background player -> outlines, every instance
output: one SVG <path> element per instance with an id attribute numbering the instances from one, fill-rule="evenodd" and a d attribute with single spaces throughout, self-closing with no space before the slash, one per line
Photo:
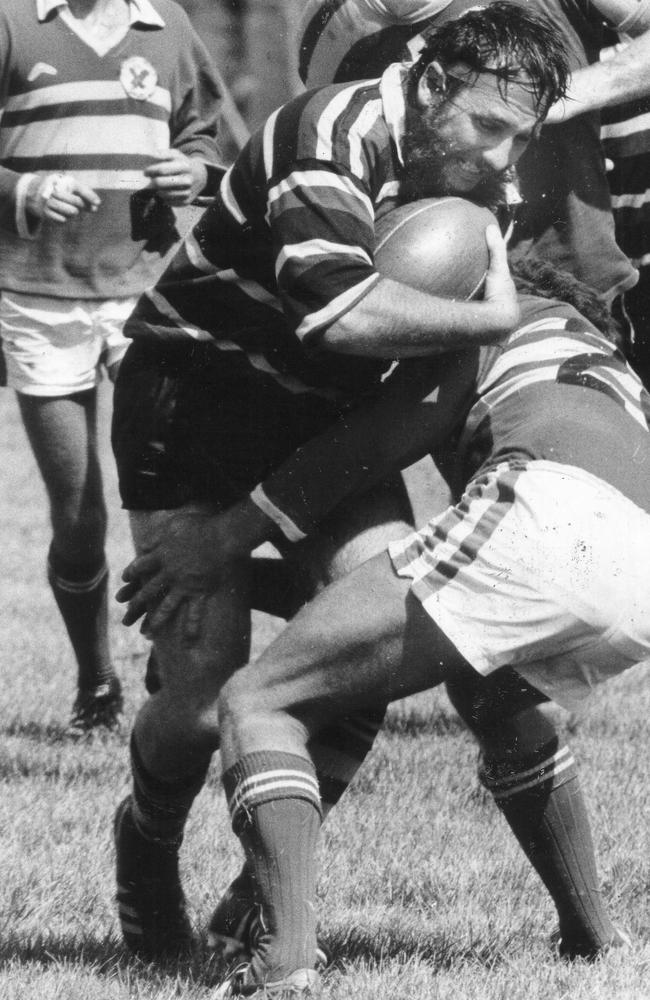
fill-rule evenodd
<path id="1" fill-rule="evenodd" d="M 114 726 L 122 705 L 120 685 L 111 661 L 107 627 L 106 513 L 97 448 L 96 388 L 103 366 L 112 377 L 127 346 L 121 329 L 139 294 L 157 279 L 164 257 L 179 238 L 172 207 L 190 204 L 198 194 L 214 187 L 221 174 L 216 138 L 221 86 L 207 53 L 182 10 L 167 0 L 7 0 L 0 9 L 0 226 L 0 327 L 9 385 L 16 390 L 20 412 L 48 493 L 52 526 L 47 575 L 78 662 L 77 692 L 69 732 L 76 736 L 97 725 Z"/>

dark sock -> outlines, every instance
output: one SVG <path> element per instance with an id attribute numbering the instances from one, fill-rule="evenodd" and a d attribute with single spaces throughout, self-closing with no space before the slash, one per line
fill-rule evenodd
<path id="1" fill-rule="evenodd" d="M 247 754 L 223 775 L 223 781 L 233 822 L 233 829 L 242 842 L 253 878 L 256 898 L 261 907 L 264 930 L 256 946 L 251 965 L 252 978 L 260 982 L 281 979 L 299 968 L 314 968 L 316 960 L 315 854 L 321 820 L 321 808 L 315 771 L 310 762 L 297 755 L 270 751 Z"/>
<path id="2" fill-rule="evenodd" d="M 58 607 L 64 621 L 78 663 L 78 686 L 80 690 L 87 691 L 109 682 L 115 677 L 110 655 L 108 639 L 108 569 L 104 556 L 99 560 L 83 566 L 75 566 L 62 559 L 50 548 L 48 559 L 48 579 Z"/>
<path id="3" fill-rule="evenodd" d="M 568 747 L 559 747 L 554 740 L 526 762 L 517 761 L 515 770 L 507 760 L 484 760 L 480 776 L 483 783 L 490 791 L 521 846 L 551 895 L 558 912 L 563 948 L 577 955 L 592 956 L 616 939 L 617 933 L 604 907 L 597 871 L 589 821 L 573 756 Z"/>
<path id="4" fill-rule="evenodd" d="M 133 779 L 132 812 L 134 821 L 138 829 L 147 839 L 171 845 L 180 846 L 187 817 L 194 800 L 204 785 L 209 765 L 180 780 L 165 782 L 150 774 L 144 764 L 137 747 L 135 736 L 131 737 L 131 763 Z"/>
<path id="5" fill-rule="evenodd" d="M 383 722 L 385 709 L 359 715 L 350 715 L 320 731 L 309 743 L 309 753 L 315 765 L 323 809 L 327 811 L 336 805 L 352 781 L 371 749 Z"/>

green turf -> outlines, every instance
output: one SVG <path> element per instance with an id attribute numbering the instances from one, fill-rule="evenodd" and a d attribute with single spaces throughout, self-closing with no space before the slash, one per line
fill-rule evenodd
<path id="1" fill-rule="evenodd" d="M 551 906 L 475 777 L 475 749 L 441 694 L 434 693 L 396 705 L 367 767 L 324 829 L 319 887 L 321 931 L 337 963 L 326 984 L 331 1000 L 553 1000 L 647 1000 L 650 995 L 650 858 L 648 774 L 650 675 L 640 668 L 600 692 L 570 741 L 583 767 L 606 896 L 617 919 L 633 933 L 632 952 L 613 955 L 594 966 L 557 964 L 546 945 L 554 924 Z M 73 746 L 60 737 L 74 694 L 74 663 L 46 584 L 44 565 L 49 536 L 44 494 L 20 426 L 13 397 L 7 390 L 0 393 L 2 549 L 2 656 L 0 768 L 0 997 L 4 1000 L 160 1000 L 209 998 L 221 972 L 204 953 L 191 964 L 157 970 L 130 959 L 120 944 L 113 900 L 111 817 L 128 784 L 126 733 Z M 239 848 L 229 829 L 215 761 L 214 772 L 192 815 L 183 855 L 184 874 L 193 917 L 203 927 L 217 897 L 239 866 Z M 142 677 L 147 645 L 137 631 L 122 629 L 117 606 L 113 608 L 112 637 L 117 665 L 126 689 L 128 723 L 143 698 Z M 114 585 L 131 552 L 125 516 L 119 509 L 112 465 L 105 445 L 107 486 L 111 511 L 110 556 Z M 255 645 L 259 649 L 280 626 L 261 615 L 255 621 Z"/>

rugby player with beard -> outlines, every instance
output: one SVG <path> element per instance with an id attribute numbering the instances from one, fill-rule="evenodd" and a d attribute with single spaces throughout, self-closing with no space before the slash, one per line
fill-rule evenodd
<path id="1" fill-rule="evenodd" d="M 314 91 L 277 110 L 249 142 L 226 175 L 215 202 L 193 230 L 156 288 L 141 299 L 125 330 L 134 339 L 122 366 L 114 399 L 113 439 L 124 505 L 129 509 L 137 552 L 145 555 L 161 538 L 182 536 L 185 523 L 232 508 L 301 444 L 380 389 L 382 378 L 395 360 L 433 355 L 498 339 L 516 325 L 519 311 L 497 227 L 486 229 L 490 260 L 484 299 L 478 303 L 444 300 L 380 275 L 373 263 L 375 223 L 404 199 L 429 193 L 429 178 L 414 186 L 404 145 L 422 142 L 411 121 L 406 138 L 406 110 L 432 113 L 433 142 L 445 143 L 437 190 L 467 195 L 489 179 L 499 182 L 535 134 L 547 110 L 564 92 L 567 70 L 564 49 L 551 23 L 507 2 L 453 20 L 434 36 L 417 66 L 393 65 L 377 80 Z M 118 903 L 125 942 L 150 959 L 181 950 L 192 942 L 177 865 L 185 821 L 219 742 L 217 702 L 222 682 L 249 658 L 252 560 L 234 559 L 225 584 L 206 595 L 192 623 L 176 615 L 152 635 L 161 685 L 138 713 L 131 744 L 133 789 L 116 816 Z M 410 511 L 400 482 L 372 490 L 332 517 L 308 543 L 282 547 L 307 596 L 409 531 Z"/>

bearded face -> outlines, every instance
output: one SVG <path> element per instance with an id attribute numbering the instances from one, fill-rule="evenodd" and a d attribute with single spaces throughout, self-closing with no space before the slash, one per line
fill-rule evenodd
<path id="1" fill-rule="evenodd" d="M 476 150 L 450 135 L 450 110 L 444 102 L 440 107 L 423 110 L 407 108 L 405 133 L 403 139 L 404 173 L 400 193 L 400 201 L 407 202 L 429 197 L 440 197 L 448 195 L 470 196 L 473 201 L 494 209 L 505 202 L 504 188 L 514 173 L 510 165 L 499 171 L 477 161 Z"/>
<path id="2" fill-rule="evenodd" d="M 454 65 L 446 72 L 435 62 L 429 68 L 435 72 L 422 77 L 417 85 L 417 91 L 407 106 L 403 140 L 404 176 L 401 195 L 404 201 L 448 195 L 467 196 L 489 207 L 503 204 L 503 186 L 512 176 L 512 168 L 539 127 L 538 112 L 535 96 L 525 82 L 504 84 L 490 71 L 475 73 Z"/>

